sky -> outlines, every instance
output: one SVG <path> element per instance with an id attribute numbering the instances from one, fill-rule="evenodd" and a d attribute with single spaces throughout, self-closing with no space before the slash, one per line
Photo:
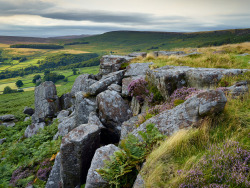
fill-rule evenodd
<path id="1" fill-rule="evenodd" d="M 110 31 L 124 30 L 143 31 L 185 32 L 191 32 L 230 29 L 243 28 L 250 28 L 250 0 L 158 0 L 0 0 L 0 35 L 17 36 L 49 37 L 70 35 L 93 34 L 98 34 Z"/>

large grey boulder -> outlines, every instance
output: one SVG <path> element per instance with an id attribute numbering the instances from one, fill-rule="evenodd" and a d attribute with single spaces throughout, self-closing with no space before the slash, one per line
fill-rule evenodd
<path id="1" fill-rule="evenodd" d="M 127 55 L 130 57 L 140 57 L 144 58 L 148 55 L 147 54 L 146 52 L 134 52 Z"/>
<path id="2" fill-rule="evenodd" d="M 155 125 L 162 134 L 167 135 L 171 135 L 180 129 L 187 128 L 193 126 L 198 126 L 201 119 L 205 116 L 223 111 L 227 100 L 223 92 L 219 91 L 209 90 L 210 91 L 205 91 L 189 99 L 183 103 L 174 108 L 170 110 L 163 111 L 163 112 L 149 119 L 142 124 L 136 129 L 131 133 L 139 137 L 138 132 L 141 131 L 146 132 L 146 125 L 151 123 Z"/>
<path id="3" fill-rule="evenodd" d="M 141 175 L 139 173 L 134 183 L 133 188 L 145 188 L 144 180 L 143 179 Z"/>
<path id="4" fill-rule="evenodd" d="M 28 115 L 31 116 L 34 114 L 34 109 L 26 106 L 23 111 L 23 113 Z"/>
<path id="5" fill-rule="evenodd" d="M 94 125 L 83 124 L 74 129 L 65 136 L 62 140 L 60 151 L 61 155 L 61 161 L 60 174 L 62 182 L 63 187 L 71 188 L 75 188 L 77 186 L 81 186 L 86 180 L 87 173 L 91 163 L 91 161 L 97 148 L 99 147 L 100 143 L 100 130 L 98 126 Z"/>
<path id="6" fill-rule="evenodd" d="M 39 123 L 34 123 L 28 126 L 26 129 L 24 134 L 26 138 L 30 137 L 34 135 L 39 132 L 40 129 L 44 129 L 45 125 L 45 123 L 43 122 Z"/>
<path id="7" fill-rule="evenodd" d="M 60 124 L 59 122 L 58 129 L 58 135 L 56 136 L 64 136 L 70 132 L 72 130 L 77 127 L 76 123 L 75 122 L 75 118 L 73 115 L 72 117 L 68 117 L 64 118 L 62 122 Z"/>
<path id="8" fill-rule="evenodd" d="M 56 157 L 53 167 L 51 171 L 45 187 L 46 188 L 58 188 L 62 187 L 59 185 L 61 184 L 60 181 L 61 180 L 60 173 L 60 167 L 61 157 L 60 152 L 59 152 Z"/>
<path id="9" fill-rule="evenodd" d="M 57 116 L 58 121 L 61 122 L 62 122 L 64 118 L 68 117 L 70 112 L 66 110 L 62 110 L 62 112 L 61 110 Z"/>
<path id="10" fill-rule="evenodd" d="M 16 119 L 14 115 L 10 114 L 6 115 L 0 116 L 0 121 L 5 122 L 10 122 L 15 120 Z"/>
<path id="11" fill-rule="evenodd" d="M 71 91 L 71 93 L 74 97 L 75 93 L 76 93 L 80 91 L 88 92 L 88 88 L 97 81 L 93 79 L 93 75 L 87 74 L 83 74 L 79 76 L 75 79 L 74 86 L 73 84 Z"/>
<path id="12" fill-rule="evenodd" d="M 99 73 L 102 75 L 106 75 L 110 73 L 115 72 L 120 70 L 122 64 L 128 62 L 134 58 L 135 57 L 124 56 L 110 55 L 106 55 L 102 57 L 100 61 L 100 68 Z"/>
<path id="13" fill-rule="evenodd" d="M 163 97 L 168 98 L 172 93 L 176 89 L 185 86 L 193 87 L 201 89 L 208 89 L 213 87 L 217 85 L 223 76 L 233 76 L 241 74 L 247 71 L 246 69 L 230 69 L 208 68 L 194 68 L 186 66 L 166 66 L 152 70 L 147 70 L 147 76 L 148 80 L 156 85 L 158 89 L 161 93 Z"/>
<path id="14" fill-rule="evenodd" d="M 46 118 L 51 118 L 55 117 L 55 115 L 59 110 L 59 100 L 57 96 L 57 94 L 56 87 L 54 83 L 50 81 L 46 81 L 35 88 L 35 112 L 32 116 L 32 121 L 33 123 L 37 123 L 44 122 Z"/>
<path id="15" fill-rule="evenodd" d="M 95 97 L 85 98 L 83 92 L 77 92 L 76 95 L 75 113 L 75 121 L 76 125 L 86 124 L 88 121 L 89 115 L 91 112 L 95 112 L 97 108 L 96 99 Z"/>
<path id="16" fill-rule="evenodd" d="M 101 129 L 105 129 L 105 128 L 98 117 L 96 112 L 91 112 L 89 115 L 88 124 L 91 125 L 96 125 Z"/>
<path id="17" fill-rule="evenodd" d="M 185 54 L 185 52 L 183 51 L 155 51 L 154 54 L 157 58 L 159 56 L 163 56 L 178 55 Z"/>
<path id="18" fill-rule="evenodd" d="M 103 76 L 103 78 L 95 83 L 89 87 L 89 89 L 88 93 L 91 95 L 96 95 L 104 91 L 112 84 L 121 84 L 124 74 L 124 71 L 122 70 L 120 71 L 116 71 L 118 72 L 111 73 L 107 75 Z"/>
<path id="19" fill-rule="evenodd" d="M 96 170 L 101 168 L 104 167 L 104 161 L 106 160 L 110 160 L 110 155 L 111 157 L 114 153 L 114 152 L 119 150 L 119 148 L 112 144 L 110 144 L 97 149 L 92 160 L 91 165 L 88 171 L 86 183 L 85 188 L 107 188 L 109 187 L 108 182 L 107 182 L 104 180 L 102 178 L 96 171 Z"/>
<path id="20" fill-rule="evenodd" d="M 146 75 L 146 73 L 150 68 L 149 66 L 153 64 L 152 62 L 148 63 L 135 63 L 131 64 L 126 67 L 126 72 L 124 76 L 126 77 L 135 76 L 142 75 Z"/>
<path id="21" fill-rule="evenodd" d="M 120 138 L 120 136 L 121 124 L 132 116 L 132 113 L 128 105 L 125 101 L 117 92 L 113 91 L 106 90 L 98 95 L 97 98 L 97 104 L 99 111 L 99 117 L 104 126 L 108 129 L 109 133 L 106 133 L 112 135 L 110 138 L 112 138 L 114 142 L 118 142 Z"/>
<path id="22" fill-rule="evenodd" d="M 133 76 L 125 78 L 122 80 L 122 96 L 126 97 L 127 96 L 129 95 L 128 88 L 129 84 L 133 81 L 139 79 L 145 79 L 145 75 L 141 75 L 137 76 Z"/>

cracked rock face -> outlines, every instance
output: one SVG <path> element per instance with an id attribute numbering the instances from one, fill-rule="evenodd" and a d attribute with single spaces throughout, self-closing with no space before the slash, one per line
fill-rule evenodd
<path id="1" fill-rule="evenodd" d="M 171 135 L 176 132 L 180 129 L 187 128 L 193 126 L 199 126 L 200 122 L 203 117 L 211 114 L 218 113 L 223 111 L 227 100 L 223 92 L 219 91 L 210 90 L 201 93 L 189 99 L 183 103 L 174 108 L 170 110 L 167 110 L 149 119 L 131 133 L 139 138 L 138 131 L 146 132 L 146 125 L 150 123 L 154 124 L 162 134 L 167 135 Z"/>
<path id="2" fill-rule="evenodd" d="M 134 76 L 142 75 L 146 75 L 146 72 L 151 69 L 148 67 L 153 64 L 152 62 L 150 63 L 133 63 L 127 66 L 126 69 L 125 77 Z"/>
<path id="3" fill-rule="evenodd" d="M 63 137 L 60 150 L 61 158 L 60 174 L 62 182 L 63 187 L 70 187 L 74 188 L 77 186 L 81 186 L 81 184 L 85 183 L 88 170 L 90 166 L 93 157 L 96 150 L 100 144 L 100 130 L 98 126 L 94 125 L 83 124 L 69 132 L 65 137 Z"/>
<path id="4" fill-rule="evenodd" d="M 97 98 L 97 104 L 99 111 L 99 117 L 104 126 L 108 129 L 111 135 L 113 135 L 114 140 L 117 142 L 119 141 L 120 137 L 121 124 L 132 116 L 132 113 L 128 105 L 125 101 L 117 92 L 113 91 L 106 90 L 98 95 Z"/>
<path id="5" fill-rule="evenodd" d="M 85 188 L 107 188 L 109 187 L 108 182 L 107 182 L 104 180 L 102 178 L 96 171 L 96 169 L 100 169 L 100 168 L 104 167 L 104 161 L 106 160 L 110 160 L 110 155 L 111 157 L 114 153 L 114 152 L 119 150 L 119 148 L 112 144 L 111 144 L 104 146 L 96 150 L 95 154 L 92 160 L 90 168 L 88 172 L 87 177 Z"/>
<path id="6" fill-rule="evenodd" d="M 32 116 L 32 121 L 33 123 L 37 123 L 45 121 L 45 118 L 51 118 L 55 117 L 55 115 L 59 110 L 59 100 L 57 96 L 57 93 L 56 88 L 53 82 L 49 81 L 46 81 L 35 88 L 35 112 Z"/>

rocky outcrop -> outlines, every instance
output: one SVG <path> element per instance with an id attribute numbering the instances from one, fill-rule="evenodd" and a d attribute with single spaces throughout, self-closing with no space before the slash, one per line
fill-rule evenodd
<path id="1" fill-rule="evenodd" d="M 108 135 L 113 135 L 111 136 L 107 136 L 108 139 L 108 137 L 112 138 L 114 142 L 118 142 L 120 138 L 120 134 L 121 124 L 132 116 L 132 113 L 128 105 L 122 97 L 117 93 L 118 92 L 108 90 L 101 93 L 97 96 L 97 104 L 99 111 L 99 117 L 104 126 L 108 129 Z"/>
<path id="2" fill-rule="evenodd" d="M 28 115 L 31 116 L 34 114 L 34 109 L 26 106 L 23 111 L 23 113 Z"/>
<path id="3" fill-rule="evenodd" d="M 142 75 L 146 75 L 146 72 L 151 69 L 150 68 L 149 66 L 153 64 L 152 62 L 150 63 L 134 63 L 127 66 L 126 69 L 125 77 L 135 76 Z"/>
<path id="4" fill-rule="evenodd" d="M 76 125 L 86 124 L 88 122 L 89 114 L 92 112 L 96 112 L 97 106 L 95 97 L 89 98 L 85 98 L 83 92 L 77 92 L 76 95 L 75 113 L 75 121 Z"/>
<path id="5" fill-rule="evenodd" d="M 154 56 L 158 57 L 159 56 L 164 56 L 177 55 L 181 55 L 186 53 L 183 51 L 155 51 L 154 54 Z"/>
<path id="6" fill-rule="evenodd" d="M 89 116 L 88 123 L 90 125 L 96 125 L 101 129 L 105 129 L 105 128 L 98 117 L 96 113 L 97 112 L 91 112 Z"/>
<path id="7" fill-rule="evenodd" d="M 130 57 L 140 57 L 144 58 L 148 55 L 147 54 L 146 52 L 134 52 L 127 55 Z"/>
<path id="8" fill-rule="evenodd" d="M 98 126 L 94 125 L 83 124 L 69 132 L 62 140 L 60 151 L 61 155 L 61 163 L 60 174 L 62 181 L 62 187 L 73 188 L 79 186 L 85 182 L 88 170 L 96 149 L 98 148 L 100 143 L 100 139 L 99 134 L 100 134 L 100 130 Z"/>
<path id="9" fill-rule="evenodd" d="M 110 155 L 111 157 L 114 153 L 114 152 L 119 150 L 119 148 L 112 144 L 110 144 L 97 149 L 92 160 L 91 165 L 88 171 L 86 183 L 85 188 L 107 188 L 109 187 L 108 183 L 104 180 L 102 178 L 96 171 L 96 170 L 101 168 L 104 167 L 104 161 L 106 160 L 110 160 Z"/>
<path id="10" fill-rule="evenodd" d="M 183 103 L 179 105 L 173 109 L 165 111 L 149 119 L 131 133 L 139 137 L 138 132 L 141 131 L 146 132 L 146 125 L 150 123 L 155 124 L 155 127 L 163 134 L 168 135 L 172 134 L 180 129 L 187 128 L 193 126 L 198 126 L 203 117 L 210 114 L 222 112 L 224 108 L 227 101 L 226 97 L 222 91 L 218 91 L 210 90 L 211 91 L 206 91 L 199 94 L 189 99 Z"/>
<path id="11" fill-rule="evenodd" d="M 58 153 L 55 160 L 53 167 L 51 171 L 45 187 L 46 188 L 58 188 L 62 187 L 59 185 L 61 185 L 60 180 L 61 180 L 60 173 L 60 167 L 61 157 L 60 153 Z"/>
<path id="12" fill-rule="evenodd" d="M 111 73 L 107 75 L 103 76 L 103 78 L 95 83 L 89 87 L 89 89 L 88 93 L 91 95 L 96 95 L 104 91 L 112 84 L 121 84 L 123 77 L 124 73 L 123 69 L 122 71 L 118 71 L 113 73 Z"/>
<path id="13" fill-rule="evenodd" d="M 46 81 L 35 88 L 35 112 L 32 116 L 32 121 L 33 123 L 37 123 L 44 122 L 46 118 L 51 118 L 55 117 L 55 115 L 59 110 L 59 100 L 57 96 L 57 93 L 56 88 L 53 82 L 49 81 Z"/>
<path id="14" fill-rule="evenodd" d="M 95 77 L 92 75 L 88 74 L 84 74 L 82 75 L 81 75 L 77 77 L 71 90 L 71 94 L 74 96 L 77 92 L 81 91 L 86 92 L 88 92 L 89 87 L 97 81 L 93 79 Z"/>
<path id="15" fill-rule="evenodd" d="M 28 126 L 26 129 L 24 134 L 26 138 L 30 137 L 34 135 L 39 132 L 40 129 L 44 129 L 45 125 L 45 123 L 43 122 L 39 123 L 34 123 Z"/>
<path id="16" fill-rule="evenodd" d="M 241 74 L 248 70 L 240 69 L 229 69 L 201 68 L 193 68 L 185 66 L 166 66 L 152 70 L 147 71 L 147 79 L 156 85 L 158 89 L 165 98 L 167 98 L 172 94 L 175 89 L 180 88 L 184 86 L 194 87 L 200 89 L 208 89 L 212 87 L 216 86 L 223 76 L 232 76 Z"/>
<path id="17" fill-rule="evenodd" d="M 120 70 L 122 64 L 125 63 L 126 63 L 133 59 L 134 57 L 125 56 L 109 55 L 105 55 L 107 56 L 103 56 L 100 61 L 100 68 L 99 73 L 102 75 L 106 75 L 110 73 L 115 72 Z"/>

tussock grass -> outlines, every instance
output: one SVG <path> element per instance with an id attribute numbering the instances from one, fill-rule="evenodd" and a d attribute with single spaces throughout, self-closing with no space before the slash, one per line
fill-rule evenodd
<path id="1" fill-rule="evenodd" d="M 148 157 L 141 173 L 145 181 L 146 187 L 178 187 L 183 179 L 185 175 L 179 175 L 177 170 L 182 170 L 186 171 L 191 169 L 193 167 L 201 160 L 204 155 L 209 153 L 208 148 L 213 144 L 222 145 L 227 141 L 238 141 L 242 146 L 248 150 L 250 149 L 250 142 L 249 138 L 250 126 L 250 118 L 249 114 L 250 110 L 250 96 L 246 96 L 242 99 L 229 99 L 226 105 L 224 112 L 217 116 L 205 119 L 200 127 L 187 130 L 181 130 L 176 133 L 161 143 L 161 145 L 152 152 Z"/>

